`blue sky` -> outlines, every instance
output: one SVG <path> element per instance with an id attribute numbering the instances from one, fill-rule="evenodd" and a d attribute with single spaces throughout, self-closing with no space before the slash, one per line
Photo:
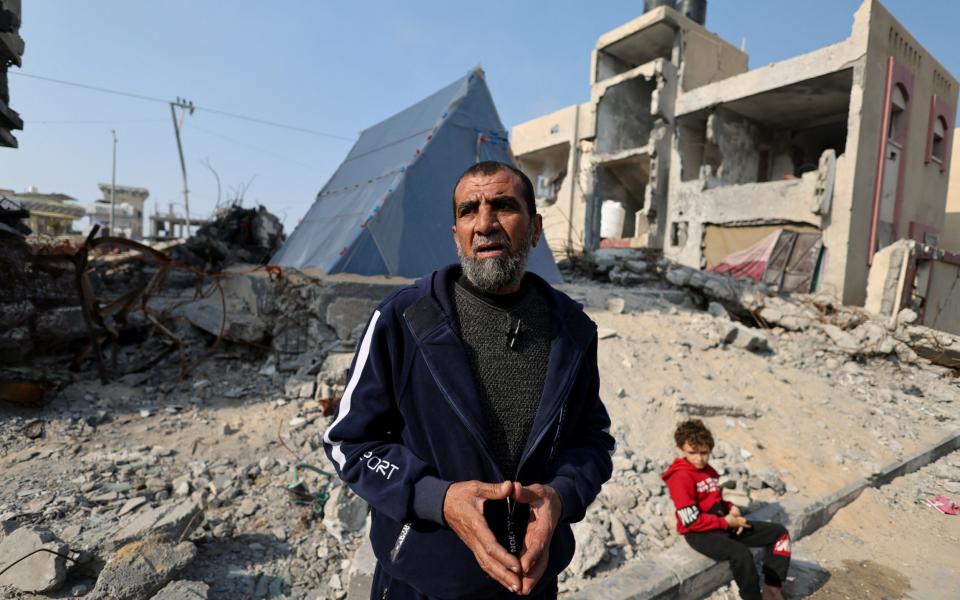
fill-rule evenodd
<path id="1" fill-rule="evenodd" d="M 481 64 L 501 117 L 507 127 L 588 98 L 589 55 L 597 36 L 641 14 L 643 0 L 594 2 L 490 0 L 486 3 L 288 0 L 270 3 L 239 0 L 92 1 L 37 0 L 24 3 L 22 34 L 27 45 L 22 72 L 173 100 L 177 95 L 204 106 L 352 138 L 363 129 L 413 103 Z M 147 209 L 182 202 L 179 165 L 168 106 L 20 77 L 10 68 L 11 105 L 27 121 L 17 150 L 0 149 L 0 187 L 67 193 L 86 203 L 99 197 L 97 182 L 110 180 L 112 128 L 119 137 L 117 182 L 150 189 Z M 216 179 L 202 163 L 207 159 L 220 175 L 224 197 L 247 183 L 246 204 L 260 203 L 284 218 L 289 232 L 349 149 L 351 142 L 257 124 L 199 111 L 185 120 L 184 139 L 193 213 L 209 214 L 217 199 Z M 738 46 L 745 37 L 751 68 L 788 58 L 847 38 L 858 0 L 714 0 L 708 6 L 707 27 Z M 954 49 L 955 24 L 960 22 L 960 3 L 952 0 L 890 0 L 884 3 L 914 36 L 955 75 L 960 75 L 960 54 Z"/>

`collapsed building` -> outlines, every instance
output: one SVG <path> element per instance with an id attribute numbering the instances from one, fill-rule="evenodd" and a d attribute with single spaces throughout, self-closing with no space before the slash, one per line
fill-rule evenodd
<path id="1" fill-rule="evenodd" d="M 842 42 L 781 62 L 748 71 L 746 54 L 704 28 L 706 2 L 653 1 L 642 16 L 600 36 L 591 55 L 591 100 L 515 126 L 511 144 L 520 165 L 536 182 L 547 238 L 558 257 L 591 253 L 602 247 L 629 247 L 661 251 L 667 258 L 690 267 L 714 270 L 731 259 L 762 265 L 755 276 L 784 291 L 831 291 L 846 304 L 865 305 L 869 274 L 876 255 L 899 240 L 911 240 L 938 268 L 926 270 L 944 282 L 955 280 L 960 261 L 941 249 L 958 83 L 877 0 L 866 0 L 855 13 L 850 36 Z M 905 280 L 896 299 L 887 298 L 891 313 L 915 304 L 960 304 L 950 286 Z M 921 299 L 902 292 L 905 285 L 936 290 Z"/>
<path id="2" fill-rule="evenodd" d="M 23 121 L 19 114 L 10 107 L 10 97 L 8 85 L 8 68 L 10 64 L 21 66 L 21 58 L 24 52 L 25 44 L 19 33 L 21 22 L 21 0 L 0 0 L 0 147 L 18 147 L 18 142 L 10 131 L 23 129 Z"/>

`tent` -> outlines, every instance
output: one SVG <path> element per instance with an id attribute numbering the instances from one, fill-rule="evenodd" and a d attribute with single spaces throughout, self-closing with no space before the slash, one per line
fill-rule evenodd
<path id="1" fill-rule="evenodd" d="M 478 160 L 496 160 L 513 164 L 506 133 L 500 121 L 481 68 L 477 67 L 459 80 L 363 132 L 339 168 L 321 190 L 312 206 L 271 262 L 286 267 L 316 267 L 326 274 L 341 273 L 417 277 L 458 259 L 450 230 L 453 218 L 451 194 L 459 175 Z M 543 239 L 530 254 L 528 269 L 553 283 L 562 281 L 552 254 Z"/>

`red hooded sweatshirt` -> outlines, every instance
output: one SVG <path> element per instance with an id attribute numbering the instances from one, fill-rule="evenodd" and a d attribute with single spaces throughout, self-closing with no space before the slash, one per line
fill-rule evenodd
<path id="1" fill-rule="evenodd" d="M 722 499 L 722 490 L 719 486 L 719 474 L 708 464 L 700 471 L 684 458 L 678 457 L 661 476 L 666 483 L 676 508 L 678 533 L 683 534 L 721 529 L 726 530 L 728 525 L 724 517 L 732 504 Z"/>

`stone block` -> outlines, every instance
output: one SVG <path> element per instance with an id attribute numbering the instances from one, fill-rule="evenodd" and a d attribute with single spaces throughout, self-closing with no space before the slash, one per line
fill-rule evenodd
<path id="1" fill-rule="evenodd" d="M 326 312 L 326 323 L 336 331 L 338 338 L 344 340 L 351 339 L 351 335 L 358 325 L 366 324 L 379 302 L 364 298 L 346 298 L 342 297 L 336 299 L 328 305 Z"/>
<path id="2" fill-rule="evenodd" d="M 151 597 L 162 589 L 172 578 L 195 558 L 197 550 L 192 542 L 184 542 L 177 544 L 153 540 L 139 540 L 123 546 L 111 555 L 98 577 L 93 593 L 93 598 L 97 600 L 138 600 Z"/>
<path id="3" fill-rule="evenodd" d="M 181 580 L 171 582 L 162 588 L 151 600 L 207 600 L 210 587 L 205 583 L 197 581 L 191 581 Z"/>
<path id="4" fill-rule="evenodd" d="M 370 595 L 376 563 L 376 558 L 368 536 L 365 536 L 361 544 L 353 555 L 350 566 L 347 572 L 347 600 L 367 600 Z"/>
<path id="5" fill-rule="evenodd" d="M 43 593 L 56 591 L 62 586 L 67 574 L 65 559 L 49 552 L 38 552 L 8 569 L 0 578 L 0 585 L 10 585 L 24 592 Z M 47 530 L 34 527 L 20 527 L 4 537 L 0 543 L 0 571 L 23 557 L 41 548 L 64 554 L 68 552 L 68 547 Z"/>
<path id="6" fill-rule="evenodd" d="M 122 525 L 112 537 L 110 547 L 115 548 L 132 541 L 150 538 L 177 542 L 187 537 L 203 520 L 203 513 L 200 506 L 195 500 L 188 498 L 173 502 L 169 502 L 151 510 L 140 511 Z"/>

